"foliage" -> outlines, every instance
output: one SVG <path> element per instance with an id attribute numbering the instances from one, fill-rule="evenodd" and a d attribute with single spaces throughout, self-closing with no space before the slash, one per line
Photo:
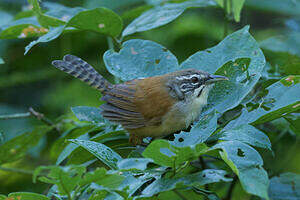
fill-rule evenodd
<path id="1" fill-rule="evenodd" d="M 145 140 L 147 146 L 132 147 L 128 142 L 128 135 L 122 127 L 111 123 L 102 118 L 100 109 L 93 106 L 75 106 L 71 108 L 73 114 L 64 115 L 52 121 L 39 112 L 22 115 L 0 115 L 0 120 L 9 120 L 18 116 L 32 116 L 45 125 L 27 124 L 32 130 L 15 136 L 8 141 L 4 140 L 0 129 L 0 170 L 27 173 L 29 171 L 13 168 L 19 161 L 28 160 L 28 154 L 42 162 L 34 166 L 33 182 L 44 183 L 48 185 L 47 195 L 42 195 L 42 190 L 32 192 L 5 192 L 0 199 L 67 199 L 71 200 L 80 199 L 218 199 L 240 198 L 240 194 L 236 194 L 232 191 L 237 181 L 242 189 L 241 194 L 249 198 L 274 199 L 299 199 L 299 175 L 281 170 L 273 171 L 265 160 L 270 155 L 275 153 L 275 159 L 281 159 L 276 155 L 278 151 L 276 143 L 283 137 L 292 137 L 297 148 L 299 137 L 300 86 L 299 66 L 300 62 L 299 40 L 300 36 L 296 30 L 284 32 L 284 36 L 275 35 L 259 42 L 249 32 L 252 28 L 248 25 L 244 26 L 203 50 L 199 48 L 185 59 L 167 49 L 169 43 L 145 37 L 149 33 L 154 39 L 159 31 L 163 32 L 165 26 L 182 33 L 179 16 L 188 10 L 194 14 L 200 10 L 222 10 L 225 15 L 225 35 L 229 28 L 227 23 L 239 22 L 244 4 L 256 8 L 286 13 L 290 11 L 292 16 L 299 17 L 294 8 L 281 2 L 270 4 L 268 2 L 227 0 L 143 1 L 130 0 L 121 2 L 113 1 L 108 8 L 108 1 L 88 1 L 87 7 L 68 7 L 57 3 L 34 0 L 29 0 L 30 9 L 19 13 L 0 25 L 0 39 L 15 39 L 36 38 L 25 47 L 25 54 L 31 50 L 32 54 L 26 55 L 29 59 L 36 54 L 33 47 L 37 48 L 59 40 L 68 46 L 68 36 L 79 34 L 79 45 L 84 48 L 84 34 L 92 32 L 97 39 L 107 41 L 109 48 L 104 47 L 103 60 L 105 68 L 110 74 L 106 78 L 116 83 L 133 79 L 159 75 L 187 68 L 193 68 L 229 77 L 229 81 L 217 83 L 209 95 L 208 104 L 204 109 L 199 120 L 194 123 L 189 130 L 182 131 L 169 138 L 157 139 L 151 142 Z M 84 98 L 77 89 L 71 92 L 70 99 Z M 52 99 L 69 95 L 65 91 L 60 94 L 54 93 Z M 278 59 L 277 55 L 293 57 L 293 61 Z M 10 61 L 1 55 L 0 62 L 4 66 Z M 36 64 L 32 59 L 23 66 Z M 50 73 L 46 72 L 45 79 L 50 79 Z M 130 7 L 124 12 L 119 11 L 126 6 Z M 91 54 L 99 54 L 97 50 L 92 49 Z M 283 5 L 283 11 L 275 6 Z M 171 36 L 166 40 L 172 40 L 176 36 Z M 39 80 L 43 76 L 38 73 Z M 295 0 L 295 7 L 299 6 Z M 80 50 L 73 50 L 79 54 Z M 62 49 L 62 54 L 67 53 Z"/>

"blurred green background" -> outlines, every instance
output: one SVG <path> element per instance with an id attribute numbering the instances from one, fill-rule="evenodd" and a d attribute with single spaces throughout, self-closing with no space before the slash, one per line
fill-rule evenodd
<path id="1" fill-rule="evenodd" d="M 51 66 L 51 61 L 60 58 L 69 53 L 79 56 L 90 63 L 103 75 L 111 80 L 112 76 L 106 71 L 102 58 L 104 52 L 109 48 L 108 39 L 104 36 L 89 32 L 75 32 L 64 34 L 55 40 L 48 43 L 41 43 L 35 46 L 28 54 L 24 56 L 24 48 L 35 38 L 23 39 L 0 40 L 0 57 L 6 62 L 0 65 L 0 115 L 27 112 L 29 106 L 44 114 L 49 118 L 54 120 L 62 115 L 71 114 L 70 107 L 82 105 L 91 106 L 99 106 L 99 99 L 101 94 L 83 83 L 60 71 Z M 251 33 L 257 41 L 261 43 L 268 63 L 265 76 L 271 76 L 275 80 L 290 74 L 300 74 L 300 0 L 247 0 L 241 14 L 241 21 L 237 23 L 230 20 L 228 27 L 228 34 L 249 24 Z M 218 44 L 224 37 L 225 19 L 223 9 L 214 7 L 208 8 L 187 9 L 184 14 L 174 21 L 157 29 L 135 34 L 125 39 L 135 38 L 152 40 L 168 48 L 181 62 L 194 53 Z M 269 128 L 268 136 L 272 142 L 275 158 L 269 153 L 261 152 L 265 162 L 265 168 L 271 176 L 284 172 L 292 172 L 299 173 L 300 167 L 300 151 L 298 139 L 294 134 L 299 134 L 299 130 L 291 131 L 290 126 L 285 119 L 280 119 L 268 124 Z M 134 15 L 130 10 L 135 9 L 142 11 L 161 1 L 141 0 L 79 0 L 75 1 L 61 0 L 48 2 L 58 3 L 71 7 L 79 6 L 87 8 L 92 8 L 102 6 L 112 9 L 122 17 L 124 22 L 124 28 L 136 17 L 136 11 Z M 47 189 L 45 185 L 33 184 L 30 175 L 6 172 L 0 170 L 0 193 L 5 194 L 16 191 L 27 191 L 42 192 Z M 26 118 L 27 119 L 0 120 L 0 144 L 20 134 L 32 129 L 34 125 L 41 124 L 36 119 Z M 39 155 L 46 155 L 46 150 L 41 151 L 42 147 L 54 140 L 58 135 L 47 135 L 42 143 L 35 147 L 25 159 L 6 166 L 27 169 L 34 169 L 34 166 L 54 163 L 47 158 Z M 26 0 L 0 0 L 0 28 L 16 16 L 16 14 L 29 8 Z M 279 35 L 283 36 L 284 46 L 279 43 L 268 39 Z M 272 130 L 274 126 L 283 127 L 280 132 Z M 293 116 L 298 119 L 298 115 Z"/>

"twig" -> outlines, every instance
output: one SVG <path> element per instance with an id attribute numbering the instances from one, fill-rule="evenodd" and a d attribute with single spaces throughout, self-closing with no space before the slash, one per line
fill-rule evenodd
<path id="1" fill-rule="evenodd" d="M 33 175 L 34 172 L 33 171 L 21 169 L 13 168 L 0 167 L 0 170 L 5 171 L 19 173 L 29 175 Z"/>
<path id="2" fill-rule="evenodd" d="M 31 113 L 29 112 L 25 113 L 20 113 L 14 114 L 4 115 L 0 115 L 0 120 L 15 119 L 22 118 L 26 118 L 31 116 Z"/>
<path id="3" fill-rule="evenodd" d="M 45 115 L 36 111 L 31 107 L 29 109 L 30 114 L 35 117 L 39 120 L 50 126 L 54 126 L 54 124 L 51 120 L 44 116 Z"/>
<path id="4" fill-rule="evenodd" d="M 23 118 L 34 117 L 44 123 L 49 126 L 53 126 L 59 132 L 60 132 L 57 126 L 48 118 L 44 116 L 45 115 L 36 111 L 31 107 L 30 107 L 28 111 L 30 112 L 22 113 L 12 114 L 4 115 L 0 115 L 0 120 L 16 119 Z"/>
<path id="5" fill-rule="evenodd" d="M 225 200 L 231 200 L 232 194 L 236 183 L 238 179 L 236 175 L 233 177 L 233 181 L 231 183 L 226 196 L 224 199 Z"/>

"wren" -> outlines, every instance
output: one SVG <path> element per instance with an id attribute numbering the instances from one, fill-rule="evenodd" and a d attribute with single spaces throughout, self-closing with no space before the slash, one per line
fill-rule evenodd
<path id="1" fill-rule="evenodd" d="M 55 67 L 79 79 L 102 92 L 102 100 L 107 102 L 100 106 L 103 117 L 114 123 L 121 124 L 123 128 L 129 132 L 130 136 L 129 140 L 133 145 L 141 144 L 144 137 L 159 138 L 187 128 L 198 118 L 201 113 L 202 108 L 206 105 L 209 92 L 212 88 L 215 82 L 229 79 L 227 77 L 216 75 L 212 75 L 206 72 L 194 69 L 186 69 L 159 76 L 155 76 L 141 79 L 136 79 L 119 84 L 114 85 L 109 82 L 94 69 L 91 65 L 79 58 L 73 55 L 67 55 L 61 60 L 56 60 L 52 62 Z"/>

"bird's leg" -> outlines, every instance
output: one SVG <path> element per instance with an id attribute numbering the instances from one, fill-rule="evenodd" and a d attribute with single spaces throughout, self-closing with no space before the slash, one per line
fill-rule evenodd
<path id="1" fill-rule="evenodd" d="M 129 144 L 130 143 L 135 146 L 137 145 L 141 145 L 143 143 L 143 139 L 144 137 L 134 134 L 130 134 L 129 140 Z"/>

